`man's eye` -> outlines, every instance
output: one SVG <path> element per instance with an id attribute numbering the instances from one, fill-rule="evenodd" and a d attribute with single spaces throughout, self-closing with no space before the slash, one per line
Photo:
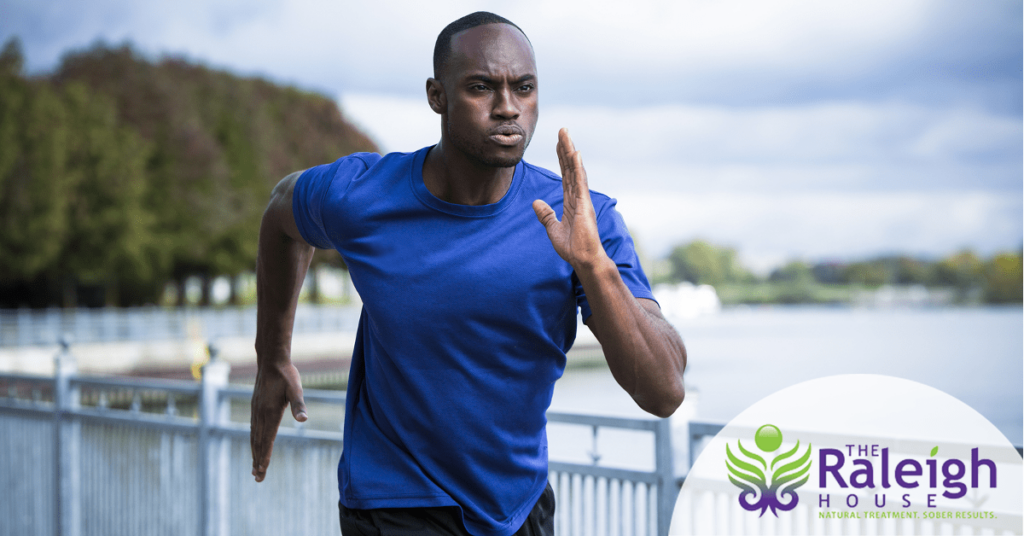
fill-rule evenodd
<path id="1" fill-rule="evenodd" d="M 519 91 L 524 92 L 528 92 L 533 90 L 534 86 L 528 84 L 526 85 L 520 86 Z"/>
<path id="2" fill-rule="evenodd" d="M 471 87 L 471 89 L 475 91 L 487 91 L 488 87 L 482 84 L 478 84 Z"/>

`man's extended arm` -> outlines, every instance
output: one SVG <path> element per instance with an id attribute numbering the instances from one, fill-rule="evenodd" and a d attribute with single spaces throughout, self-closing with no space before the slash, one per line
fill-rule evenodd
<path id="1" fill-rule="evenodd" d="M 686 364 L 686 351 L 680 336 L 663 317 L 657 304 L 650 300 L 635 298 L 623 282 L 616 265 L 605 252 L 598 231 L 596 218 L 580 153 L 576 151 L 566 129 L 559 131 L 557 151 L 563 179 L 564 204 L 562 221 L 558 220 L 553 210 L 542 200 L 534 201 L 534 208 L 557 253 L 573 267 L 582 285 L 592 312 L 587 324 L 601 344 L 613 376 L 643 410 L 665 418 L 672 414 L 684 398 L 683 374 Z"/>
<path id="2" fill-rule="evenodd" d="M 295 183 L 302 172 L 296 172 L 286 177 L 275 187 L 261 223 L 257 263 L 257 332 L 255 345 L 258 369 L 251 405 L 251 426 L 250 437 L 253 461 L 252 473 L 258 482 L 263 481 L 269 464 L 275 438 L 286 407 L 290 404 L 293 417 L 301 422 L 307 419 L 299 375 L 290 358 L 292 331 L 299 292 L 314 251 L 313 247 L 302 239 L 295 222 L 292 207 L 292 195 Z"/>

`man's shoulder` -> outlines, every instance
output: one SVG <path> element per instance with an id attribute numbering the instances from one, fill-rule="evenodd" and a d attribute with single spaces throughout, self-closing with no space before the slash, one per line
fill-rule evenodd
<path id="1" fill-rule="evenodd" d="M 426 147 L 415 151 L 407 152 L 391 152 L 384 154 L 376 152 L 356 152 L 341 157 L 337 161 L 359 161 L 363 163 L 368 167 L 372 167 L 380 163 L 389 163 L 398 160 L 414 159 L 418 154 L 430 148 Z"/>
<path id="2" fill-rule="evenodd" d="M 527 175 L 543 180 L 545 179 L 561 183 L 561 177 L 548 169 L 530 163 L 523 160 L 524 169 Z"/>
<path id="3" fill-rule="evenodd" d="M 339 160 L 349 159 L 361 162 L 367 169 L 373 166 L 379 162 L 384 158 L 381 154 L 374 152 L 357 152 L 346 156 Z"/>
<path id="4" fill-rule="evenodd" d="M 562 193 L 561 176 L 545 168 L 523 161 L 527 177 L 531 177 L 540 185 L 550 187 L 560 198 Z M 616 203 L 615 199 L 603 193 L 591 189 L 590 192 L 595 211 L 600 213 L 606 206 L 612 206 Z"/>
<path id="5" fill-rule="evenodd" d="M 408 153 L 398 152 L 392 152 L 383 155 L 375 152 L 362 152 L 352 153 L 338 159 L 332 163 L 321 166 L 337 177 L 344 177 L 350 180 L 358 180 L 365 177 L 374 175 L 394 173 L 397 169 L 406 167 L 422 150 Z"/>

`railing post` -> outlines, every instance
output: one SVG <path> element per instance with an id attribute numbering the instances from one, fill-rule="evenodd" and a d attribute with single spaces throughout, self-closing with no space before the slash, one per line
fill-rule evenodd
<path id="1" fill-rule="evenodd" d="M 211 357 L 202 370 L 200 404 L 199 454 L 200 512 L 200 536 L 215 536 L 226 533 L 228 519 L 223 507 L 226 503 L 226 479 L 227 466 L 223 462 L 221 438 L 215 436 L 215 431 L 222 423 L 224 408 L 221 402 L 220 390 L 228 386 L 230 365 L 219 359 L 217 347 L 211 343 L 208 347 Z"/>
<path id="2" fill-rule="evenodd" d="M 675 482 L 674 461 L 671 440 L 671 421 L 668 417 L 658 420 L 655 436 L 656 471 L 659 477 L 657 516 L 657 535 L 662 536 L 667 536 L 678 492 Z"/>
<path id="3" fill-rule="evenodd" d="M 77 372 L 76 362 L 69 350 L 70 338 L 66 335 L 60 338 L 61 349 L 55 357 L 54 388 L 54 423 L 55 483 L 56 499 L 55 506 L 56 520 L 55 527 L 57 536 L 79 536 L 81 529 L 80 459 L 81 424 L 71 413 L 80 406 L 79 389 L 71 386 L 71 379 Z"/>

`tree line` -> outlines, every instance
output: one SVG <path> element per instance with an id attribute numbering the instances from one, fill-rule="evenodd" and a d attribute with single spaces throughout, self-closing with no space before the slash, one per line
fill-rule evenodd
<path id="1" fill-rule="evenodd" d="M 936 260 L 921 259 L 905 255 L 891 255 L 850 262 L 827 261 L 814 263 L 793 260 L 774 270 L 765 277 L 758 277 L 742 265 L 734 248 L 716 246 L 700 239 L 674 247 L 668 258 L 667 271 L 661 278 L 666 281 L 688 281 L 695 284 L 709 284 L 714 286 L 774 283 L 782 285 L 856 285 L 866 287 L 878 287 L 884 285 L 917 285 L 955 289 L 959 301 L 982 301 L 988 303 L 1022 303 L 1022 250 L 997 253 L 988 258 L 982 258 L 967 249 Z"/>
<path id="2" fill-rule="evenodd" d="M 346 121 L 334 100 L 323 95 L 273 83 L 258 77 L 242 77 L 177 58 L 147 59 L 127 45 L 113 47 L 103 44 L 66 54 L 54 72 L 39 76 L 26 76 L 20 43 L 12 38 L 0 52 L 0 307 L 137 305 L 157 302 L 166 284 L 197 276 L 204 282 L 203 303 L 208 303 L 212 278 L 254 270 L 260 220 L 273 185 L 289 172 L 332 161 L 351 152 L 378 150 L 370 140 Z M 340 257 L 319 251 L 315 261 L 341 264 Z"/>

